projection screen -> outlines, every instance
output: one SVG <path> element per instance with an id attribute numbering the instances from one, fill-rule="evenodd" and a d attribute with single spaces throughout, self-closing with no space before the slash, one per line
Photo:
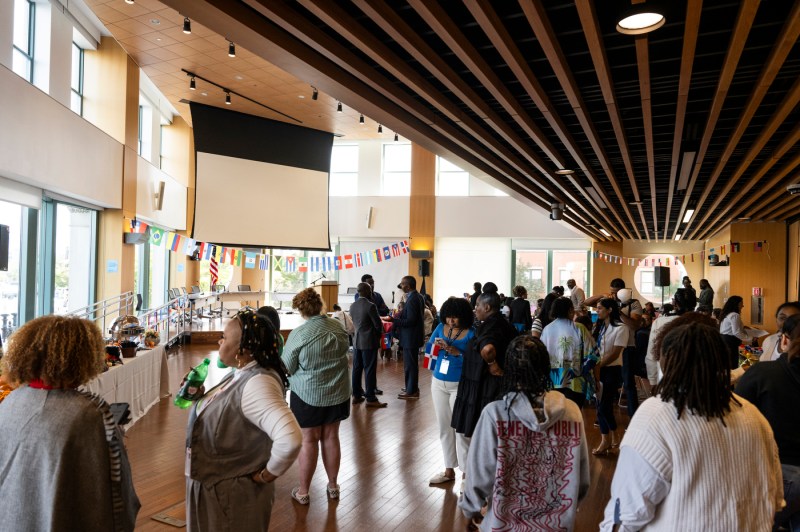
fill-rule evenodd
<path id="1" fill-rule="evenodd" d="M 196 182 L 193 238 L 200 241 L 235 247 L 261 247 L 316 250 L 330 250 L 328 188 L 333 134 L 192 102 L 191 108 L 196 156 Z"/>

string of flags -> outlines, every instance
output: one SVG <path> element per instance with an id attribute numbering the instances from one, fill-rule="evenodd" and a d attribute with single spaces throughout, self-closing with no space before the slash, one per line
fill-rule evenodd
<path id="1" fill-rule="evenodd" d="M 123 225 L 124 232 L 144 234 L 149 230 L 149 243 L 156 246 L 164 246 L 171 251 L 191 256 L 197 251 L 200 260 L 210 260 L 213 256 L 218 263 L 227 264 L 253 269 L 267 270 L 271 267 L 275 270 L 288 273 L 297 272 L 320 272 L 359 268 L 373 264 L 387 261 L 409 253 L 409 242 L 405 240 L 374 249 L 340 255 L 329 255 L 308 257 L 262 254 L 200 241 L 148 224 L 139 220 L 126 220 Z"/>
<path id="2" fill-rule="evenodd" d="M 765 244 L 768 248 L 768 240 L 759 241 L 737 242 L 731 241 L 713 248 L 705 249 L 687 254 L 673 255 L 669 255 L 662 258 L 643 259 L 630 257 L 619 256 L 597 251 L 593 251 L 593 259 L 615 264 L 619 264 L 633 267 L 666 266 L 683 264 L 687 264 L 687 256 L 691 263 L 695 262 L 695 256 L 699 257 L 699 262 L 703 262 L 707 256 L 714 255 L 727 255 L 728 251 L 733 254 L 742 252 L 742 244 L 752 244 L 752 251 L 755 253 L 763 252 Z"/>

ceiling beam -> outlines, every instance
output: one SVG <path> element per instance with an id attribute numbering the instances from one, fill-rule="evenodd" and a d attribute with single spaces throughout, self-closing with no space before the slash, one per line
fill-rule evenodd
<path id="1" fill-rule="evenodd" d="M 596 73 L 623 162 L 639 213 L 645 235 L 649 242 L 650 238 L 648 226 L 641 203 L 641 198 L 636 181 L 624 128 L 617 103 L 616 96 L 610 70 L 608 59 L 597 19 L 594 3 L 588 0 L 576 0 L 576 6 L 593 64 Z M 616 177 L 611 168 L 604 150 L 598 140 L 602 153 L 597 153 L 604 167 L 608 167 L 607 175 L 612 184 L 616 184 Z M 656 198 L 654 180 L 651 184 L 651 198 L 653 205 L 654 223 L 656 211 L 655 204 Z M 621 202 L 627 213 L 625 198 L 615 188 Z M 657 231 L 657 222 L 654 226 L 654 231 Z M 637 230 L 637 237 L 641 238 Z"/>
<path id="2" fill-rule="evenodd" d="M 796 196 L 790 196 L 784 200 L 782 208 L 772 213 L 767 219 L 769 221 L 786 221 L 791 218 L 800 213 L 800 199 Z"/>
<path id="3" fill-rule="evenodd" d="M 651 104 L 650 77 L 649 60 L 648 40 L 647 35 L 635 38 L 635 44 L 637 60 L 643 122 L 648 170 L 648 175 L 651 192 L 651 202 L 653 222 L 653 230 L 657 234 L 658 230 L 657 207 L 656 203 L 655 164 L 652 111 Z M 666 231 L 662 237 L 667 238 Z"/>
<path id="4" fill-rule="evenodd" d="M 550 64 L 581 125 L 583 130 L 607 176 L 625 214 L 632 225 L 637 238 L 641 240 L 641 235 L 620 189 L 594 125 L 589 116 L 573 74 L 569 66 L 544 8 L 539 0 L 519 0 L 524 13 Z M 620 227 L 627 235 L 632 240 L 633 236 L 627 224 L 620 216 L 615 204 L 611 203 L 600 183 L 589 173 L 588 178 L 619 223 Z M 612 227 L 606 229 L 612 232 Z"/>
<path id="5" fill-rule="evenodd" d="M 797 124 L 789 136 L 774 150 L 772 154 L 748 180 L 747 184 L 728 202 L 728 218 L 720 225 L 725 225 L 740 216 L 755 203 L 760 200 L 761 205 L 769 204 L 774 199 L 781 196 L 782 185 L 786 185 L 785 177 L 793 171 L 800 163 L 800 152 L 785 163 L 766 184 L 759 186 L 761 180 L 800 140 L 800 124 Z M 707 229 L 700 233 L 700 239 L 711 233 L 713 227 L 718 227 L 716 220 L 713 224 L 706 224 Z M 761 200 L 767 193 L 772 193 L 767 200 Z M 755 187 L 759 187 L 755 191 L 751 192 Z"/>
<path id="6" fill-rule="evenodd" d="M 664 224 L 664 238 L 666 241 L 668 235 L 673 198 L 675 192 L 677 172 L 680 160 L 685 118 L 692 75 L 694 58 L 699 30 L 702 7 L 702 0 L 689 0 L 686 13 L 680 71 L 680 75 L 675 116 L 675 127 L 673 135 L 673 144 L 668 191 L 667 205 Z M 676 228 L 680 223 L 681 219 L 676 219 Z"/>
<path id="7" fill-rule="evenodd" d="M 776 77 L 794 46 L 800 33 L 800 2 L 796 2 L 778 37 L 753 89 L 747 100 L 747 104 L 715 168 L 697 204 L 695 212 L 706 212 L 705 216 L 699 221 L 692 233 L 696 233 L 736 184 L 743 173 L 777 128 L 793 110 L 800 99 L 800 80 L 796 82 L 768 126 L 760 134 L 758 139 L 752 146 L 744 160 L 732 177 L 727 180 L 725 188 L 720 194 L 715 194 L 716 199 L 709 209 L 701 209 L 729 160 Z M 768 134 L 771 127 L 775 128 Z"/>
<path id="8" fill-rule="evenodd" d="M 703 135 L 687 189 L 678 215 L 673 233 L 673 239 L 677 233 L 686 210 L 703 163 L 718 120 L 743 51 L 751 28 L 756 16 L 760 0 L 742 0 L 723 64 L 717 87 L 707 119 Z M 693 221 L 689 219 L 689 224 L 683 229 L 684 235 Z"/>

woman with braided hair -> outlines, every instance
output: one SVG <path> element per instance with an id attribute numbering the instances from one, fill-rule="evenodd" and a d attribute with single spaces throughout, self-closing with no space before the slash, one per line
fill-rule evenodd
<path id="1" fill-rule="evenodd" d="M 588 449 L 580 408 L 562 394 L 550 392 L 550 358 L 547 349 L 539 339 L 523 334 L 511 342 L 506 353 L 501 389 L 504 397 L 485 406 L 472 438 L 467 467 L 467 484 L 460 506 L 465 516 L 470 519 L 468 530 L 567 530 L 573 530 L 578 501 L 589 489 Z M 488 501 L 488 508 L 484 519 L 480 510 Z"/>
<path id="2" fill-rule="evenodd" d="M 50 315 L 29 321 L 10 336 L 2 363 L 4 377 L 18 386 L 0 405 L 0 426 L 3 432 L 0 445 L 0 529 L 35 531 L 53 530 L 110 531 L 133 531 L 140 504 L 135 492 L 122 434 L 113 419 L 107 403 L 100 397 L 78 389 L 102 372 L 105 365 L 104 343 L 99 329 L 92 322 L 75 317 Z"/>
<path id="3" fill-rule="evenodd" d="M 186 501 L 187 527 L 189 531 L 242 530 L 254 531 L 268 531 L 274 495 L 274 480 L 287 471 L 298 455 L 302 439 L 300 427 L 285 401 L 286 374 L 278 354 L 278 333 L 267 318 L 250 310 L 242 310 L 227 324 L 219 344 L 219 359 L 228 366 L 236 368 L 196 401 L 190 413 L 186 442 Z"/>
<path id="4" fill-rule="evenodd" d="M 631 421 L 621 445 L 621 451 L 611 488 L 611 497 L 600 530 L 724 530 L 771 531 L 775 512 L 783 506 L 783 489 L 778 451 L 769 423 L 751 403 L 733 394 L 726 346 L 710 318 L 696 313 L 687 313 L 666 325 L 655 342 L 664 376 L 655 389 L 656 396 L 645 400 Z"/>

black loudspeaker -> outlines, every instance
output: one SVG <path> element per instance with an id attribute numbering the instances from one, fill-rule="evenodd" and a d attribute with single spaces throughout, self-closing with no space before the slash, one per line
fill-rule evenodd
<path id="1" fill-rule="evenodd" d="M 423 259 L 424 260 L 420 260 L 418 273 L 420 277 L 425 277 L 430 276 L 430 261 Z"/>
<path id="2" fill-rule="evenodd" d="M 433 253 L 429 250 L 410 250 L 411 258 L 418 259 L 430 259 Z"/>
<path id="3" fill-rule="evenodd" d="M 10 227 L 5 225 L 0 225 L 0 271 L 8 271 L 10 242 Z"/>
<path id="4" fill-rule="evenodd" d="M 670 267 L 656 266 L 654 268 L 654 283 L 656 287 L 668 287 L 670 284 Z"/>

